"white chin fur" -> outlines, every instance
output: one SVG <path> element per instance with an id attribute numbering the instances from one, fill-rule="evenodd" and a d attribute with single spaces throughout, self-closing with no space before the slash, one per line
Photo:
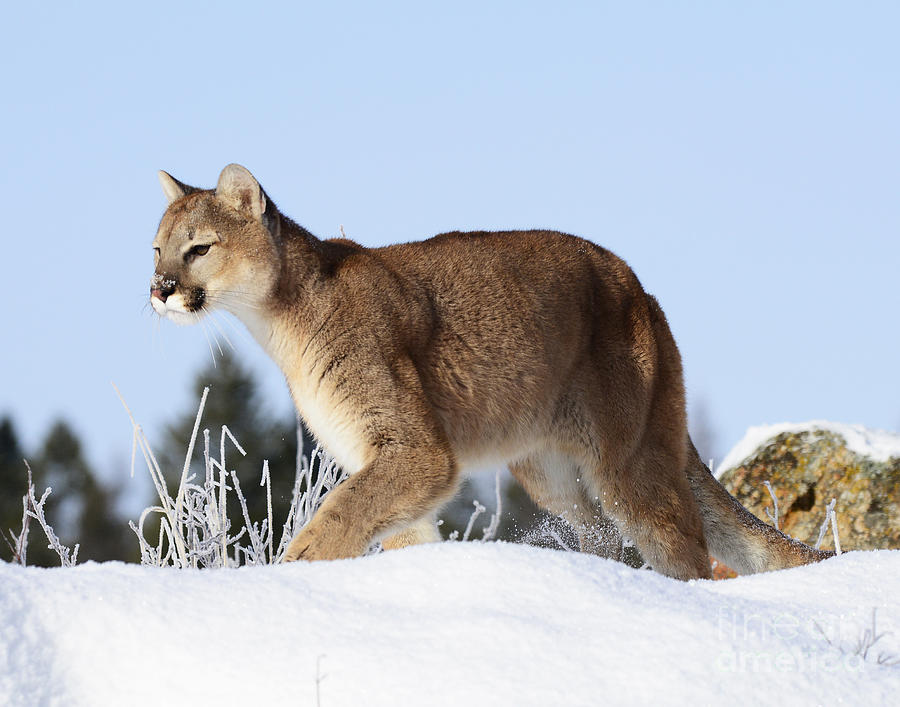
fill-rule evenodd
<path id="1" fill-rule="evenodd" d="M 182 326 L 193 324 L 199 320 L 200 314 L 182 312 L 169 310 L 166 314 L 167 318 L 176 324 Z"/>
<path id="2" fill-rule="evenodd" d="M 190 312 L 186 309 L 183 296 L 180 294 L 173 294 L 164 301 L 157 297 L 151 297 L 151 305 L 156 313 L 160 316 L 166 318 L 178 325 L 187 325 L 195 323 L 203 313 L 196 313 Z"/>
<path id="3" fill-rule="evenodd" d="M 166 315 L 166 304 L 162 300 L 155 296 L 151 296 L 150 301 L 151 305 L 156 313 L 161 317 Z"/>

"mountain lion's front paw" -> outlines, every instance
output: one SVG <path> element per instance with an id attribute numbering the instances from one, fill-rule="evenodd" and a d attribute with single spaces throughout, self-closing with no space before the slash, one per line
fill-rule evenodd
<path id="1" fill-rule="evenodd" d="M 284 561 L 289 562 L 300 560 L 312 561 L 341 559 L 359 556 L 365 551 L 367 545 L 363 542 L 354 542 L 347 534 L 336 528 L 322 528 L 314 522 L 301 531 L 290 543 L 285 554 Z"/>
<path id="2" fill-rule="evenodd" d="M 304 556 L 310 545 L 298 543 L 299 536 L 296 536 L 291 542 L 288 547 L 284 558 L 284 562 L 293 562 L 302 559 L 311 559 Z"/>

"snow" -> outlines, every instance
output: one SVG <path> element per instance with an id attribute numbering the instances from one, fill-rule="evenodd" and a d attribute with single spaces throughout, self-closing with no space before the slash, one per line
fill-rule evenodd
<path id="1" fill-rule="evenodd" d="M 900 690 L 900 667 L 877 664 L 878 654 L 900 656 L 900 551 L 853 552 L 817 565 L 730 580 L 682 582 L 591 556 L 502 543 L 446 542 L 344 561 L 216 570 L 160 569 L 120 563 L 87 564 L 68 569 L 39 569 L 0 564 L 0 703 L 7 705 L 324 705 L 447 705 L 746 704 L 890 704 Z M 870 627 L 874 612 L 881 637 L 863 661 L 852 649 Z"/>
<path id="2" fill-rule="evenodd" d="M 803 423 L 783 423 L 750 427 L 741 441 L 736 445 L 715 470 L 716 478 L 720 477 L 724 472 L 738 466 L 768 441 L 783 433 L 798 433 L 819 430 L 827 431 L 843 437 L 849 449 L 858 455 L 882 462 L 900 456 L 900 435 L 886 431 L 869 429 L 862 426 L 817 420 Z"/>

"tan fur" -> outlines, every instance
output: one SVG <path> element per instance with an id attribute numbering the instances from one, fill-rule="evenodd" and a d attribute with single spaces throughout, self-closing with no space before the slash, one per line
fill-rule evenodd
<path id="1" fill-rule="evenodd" d="M 618 552 L 618 536 L 608 540 L 613 524 L 632 539 L 654 569 L 678 578 L 710 577 L 708 547 L 734 568 L 755 571 L 799 564 L 827 556 L 783 537 L 741 508 L 704 469 L 688 439 L 680 357 L 662 311 L 622 259 L 586 240 L 550 231 L 444 234 L 422 242 L 367 249 L 345 239 L 322 241 L 280 214 L 247 169 L 231 164 L 222 171 L 216 190 L 195 190 L 162 173 L 160 178 L 170 203 L 153 242 L 158 254 L 150 298 L 157 313 L 185 321 L 215 306 L 238 315 L 283 371 L 298 409 L 312 431 L 352 476 L 332 492 L 308 526 L 289 544 L 288 559 L 332 559 L 359 555 L 376 539 L 391 548 L 436 539 L 432 516 L 457 489 L 460 467 L 504 461 L 538 504 L 573 521 L 585 550 L 612 555 Z"/>

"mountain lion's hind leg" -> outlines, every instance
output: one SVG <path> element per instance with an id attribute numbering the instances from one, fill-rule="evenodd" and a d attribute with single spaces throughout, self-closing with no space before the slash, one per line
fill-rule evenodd
<path id="1" fill-rule="evenodd" d="M 583 485 L 579 468 L 572 460 L 563 454 L 545 451 L 510 465 L 510 472 L 523 487 L 535 504 L 555 515 L 562 517 L 572 525 L 578 536 L 581 551 L 612 559 L 620 559 L 622 552 L 622 538 L 614 523 L 603 515 L 599 504 L 591 502 Z"/>
<path id="2" fill-rule="evenodd" d="M 710 578 L 711 570 L 705 537 L 699 509 L 679 461 L 679 457 L 651 443 L 642 445 L 630 460 L 617 469 L 610 469 L 598 461 L 595 471 L 598 494 L 622 533 L 628 536 L 651 567 L 658 572 L 679 579 Z"/>
<path id="3" fill-rule="evenodd" d="M 434 514 L 430 514 L 402 530 L 382 540 L 382 547 L 386 550 L 392 550 L 414 545 L 441 541 L 441 537 L 436 524 Z"/>

